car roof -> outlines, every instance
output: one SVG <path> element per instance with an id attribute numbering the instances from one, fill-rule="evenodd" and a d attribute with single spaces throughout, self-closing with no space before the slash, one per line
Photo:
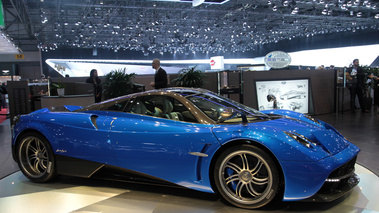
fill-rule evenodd
<path id="1" fill-rule="evenodd" d="M 210 91 L 205 89 L 197 88 L 176 87 L 168 87 L 170 88 L 155 89 L 137 93 L 134 93 L 123 96 L 118 97 L 104 101 L 104 102 L 108 102 L 133 97 L 145 95 L 163 95 L 176 96 L 182 94 L 187 94 L 187 95 L 191 94 L 195 94 L 204 93 L 212 94 L 214 93 Z"/>

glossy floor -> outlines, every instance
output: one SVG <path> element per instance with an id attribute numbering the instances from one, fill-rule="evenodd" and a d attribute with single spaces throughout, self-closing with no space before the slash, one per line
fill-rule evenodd
<path id="1" fill-rule="evenodd" d="M 114 213 L 123 212 L 148 212 L 161 213 L 200 212 L 224 213 L 255 212 L 348 212 L 379 213 L 379 204 L 377 200 L 379 193 L 379 179 L 377 175 L 379 171 L 378 161 L 379 145 L 378 137 L 379 121 L 379 114 L 374 111 L 370 113 L 352 113 L 348 112 L 336 114 L 321 115 L 316 117 L 329 123 L 342 133 L 348 139 L 362 149 L 356 167 L 356 172 L 361 180 L 360 184 L 349 194 L 341 199 L 328 203 L 284 202 L 277 206 L 252 211 L 236 208 L 221 202 L 219 198 L 210 194 L 202 193 L 190 190 L 129 183 L 68 177 L 61 177 L 53 183 L 43 184 L 32 183 L 22 175 L 12 157 L 10 151 L 10 136 L 9 119 L 0 125 L 0 213 L 39 212 L 47 212 L 51 213 L 58 212 L 110 212 Z"/>
<path id="2" fill-rule="evenodd" d="M 23 176 L 21 172 L 17 172 L 5 178 L 0 181 L 0 212 L 5 213 L 17 213 L 26 212 L 51 213 L 62 212 L 93 213 L 97 212 L 108 213 L 190 213 L 188 212 L 214 213 L 281 212 L 328 212 L 332 213 L 365 212 L 369 213 L 379 212 L 379 205 L 377 201 L 377 194 L 379 190 L 379 178 L 371 172 L 363 167 L 356 165 L 356 172 L 362 181 L 358 184 L 348 196 L 330 203 L 282 202 L 280 205 L 254 211 L 236 208 L 223 203 L 216 197 L 210 194 L 201 193 L 190 190 L 135 184 L 67 177 L 63 177 L 52 183 L 44 184 L 37 184 L 31 182 Z"/>

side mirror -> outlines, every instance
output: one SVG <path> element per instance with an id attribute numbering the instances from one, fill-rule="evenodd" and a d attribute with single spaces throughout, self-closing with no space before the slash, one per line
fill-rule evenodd
<path id="1" fill-rule="evenodd" d="M 246 114 L 242 111 L 240 111 L 234 108 L 230 107 L 229 107 L 220 112 L 220 115 L 218 119 L 218 123 L 221 123 L 225 121 L 233 118 L 239 115 L 240 115 L 242 119 L 242 122 L 245 126 L 248 122 L 246 116 Z"/>

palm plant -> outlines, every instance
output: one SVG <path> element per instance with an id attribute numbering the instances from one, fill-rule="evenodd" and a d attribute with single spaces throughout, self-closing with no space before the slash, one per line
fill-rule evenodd
<path id="1" fill-rule="evenodd" d="M 201 70 L 196 70 L 196 66 L 194 67 L 181 69 L 179 72 L 179 76 L 176 78 L 171 81 L 173 82 L 171 82 L 173 86 L 182 87 L 189 87 L 200 88 L 204 85 L 206 76 L 205 75 Z"/>
<path id="2" fill-rule="evenodd" d="M 134 78 L 135 74 L 136 73 L 127 74 L 126 72 L 126 68 L 119 68 L 121 69 L 111 71 L 110 73 L 106 74 L 104 84 L 104 93 L 105 99 L 109 99 L 129 94 L 133 93 L 133 83 L 132 79 Z"/>

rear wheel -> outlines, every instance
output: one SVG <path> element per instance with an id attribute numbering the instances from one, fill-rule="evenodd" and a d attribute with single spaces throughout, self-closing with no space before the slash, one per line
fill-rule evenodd
<path id="1" fill-rule="evenodd" d="M 45 137 L 37 133 L 28 133 L 23 135 L 19 142 L 17 151 L 18 155 L 18 163 L 21 170 L 24 175 L 29 179 L 34 182 L 46 182 L 51 180 L 55 177 L 56 173 L 55 162 L 52 150 L 50 146 Z"/>
<path id="2" fill-rule="evenodd" d="M 273 200 L 278 191 L 279 185 L 279 177 L 276 165 L 270 156 L 261 149 L 251 145 L 240 145 L 242 146 L 233 147 L 222 153 L 216 163 L 214 173 L 214 178 L 217 189 L 225 200 L 235 206 L 249 209 L 253 209 L 261 207 L 267 204 Z"/>

